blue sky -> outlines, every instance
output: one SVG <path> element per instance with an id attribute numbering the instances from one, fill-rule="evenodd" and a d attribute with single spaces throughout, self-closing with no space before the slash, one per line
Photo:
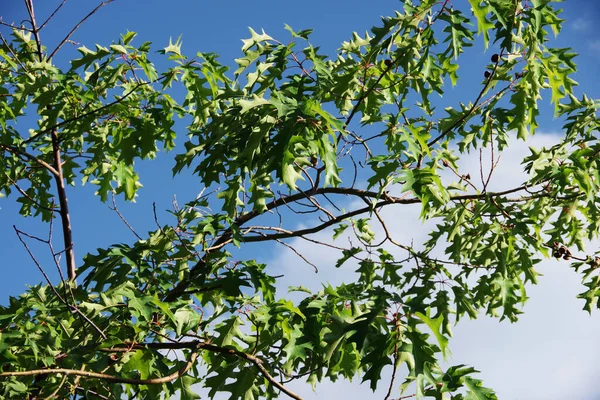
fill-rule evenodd
<path id="1" fill-rule="evenodd" d="M 128 30 L 138 32 L 138 42 L 153 41 L 155 50 L 166 46 L 171 38 L 182 36 L 184 53 L 192 55 L 199 51 L 220 53 L 222 63 L 234 65 L 233 60 L 240 55 L 241 39 L 248 36 L 248 28 L 263 29 L 272 37 L 285 41 L 289 38 L 284 22 L 296 29 L 314 28 L 311 43 L 321 47 L 324 53 L 334 55 L 341 42 L 350 38 L 352 31 L 362 33 L 378 23 L 381 15 L 389 15 L 401 6 L 398 1 L 384 0 L 366 2 L 358 0 L 285 2 L 281 1 L 233 1 L 207 2 L 199 1 L 115 0 L 92 17 L 71 39 L 92 48 L 95 43 L 108 45 Z M 508 325 L 486 320 L 478 324 L 457 327 L 456 346 L 451 342 L 455 357 L 466 363 L 474 364 L 484 370 L 485 381 L 507 395 L 499 398 L 534 400 L 549 398 L 588 399 L 600 399 L 600 392 L 593 392 L 593 382 L 578 383 L 579 391 L 561 392 L 576 382 L 553 379 L 544 388 L 525 388 L 515 396 L 511 390 L 518 386 L 509 362 L 505 370 L 489 365 L 494 372 L 488 374 L 481 363 L 488 364 L 495 354 L 499 361 L 520 355 L 508 356 L 506 348 L 515 342 L 532 343 L 518 351 L 522 357 L 530 349 L 538 349 L 532 367 L 544 371 L 551 362 L 558 377 L 568 375 L 558 354 L 575 352 L 576 358 L 567 360 L 576 368 L 579 360 L 585 363 L 598 361 L 598 347 L 587 348 L 580 343 L 583 339 L 595 341 L 593 333 L 600 333 L 597 313 L 590 318 L 580 310 L 582 304 L 573 299 L 577 291 L 576 276 L 557 269 L 557 274 L 548 273 L 547 286 L 532 291 L 533 315 L 538 309 L 539 319 L 526 319 L 518 324 L 525 327 L 523 331 L 498 331 Z M 173 180 L 171 172 L 172 154 L 160 154 L 157 160 L 140 164 L 139 172 L 143 186 L 134 205 L 117 198 L 120 209 L 140 233 L 155 229 L 151 204 L 156 201 L 158 210 L 170 209 L 174 194 L 182 203 L 193 198 L 202 188 L 198 180 L 188 173 Z M 571 0 L 561 5 L 565 10 L 561 17 L 567 20 L 555 47 L 571 47 L 581 55 L 576 60 L 580 71 L 573 77 L 581 84 L 576 93 L 584 91 L 591 97 L 600 98 L 600 35 L 597 28 L 600 23 L 600 4 L 596 1 Z M 9 295 L 15 296 L 23 292 L 27 284 L 41 283 L 42 277 L 15 236 L 12 226 L 42 236 L 47 235 L 47 227 L 34 218 L 23 219 L 17 215 L 19 205 L 10 198 L 0 200 L 0 250 L 3 256 L 0 266 L 4 279 L 0 280 L 0 304 L 6 302 Z M 94 188 L 89 186 L 68 188 L 77 258 L 112 243 L 133 241 L 134 237 L 123 225 L 116 214 L 94 196 Z M 69 0 L 42 34 L 42 40 L 52 49 L 82 16 L 95 6 L 98 2 Z M 493 51 L 493 44 L 485 55 L 474 48 L 461 60 L 459 75 L 465 77 L 477 74 L 483 78 L 482 65 L 486 64 Z M 540 131 L 551 139 L 560 130 L 560 123 L 553 120 L 548 96 L 542 100 Z M 0 12 L 3 22 L 19 22 L 27 15 L 21 1 L 3 0 Z M 444 105 L 471 101 L 477 93 L 473 93 L 473 85 L 460 85 L 446 94 Z M 278 248 L 266 248 L 260 252 L 260 258 L 284 269 L 290 261 Z M 67 68 L 69 59 L 77 56 L 76 46 L 67 44 L 55 60 L 58 66 Z M 38 20 L 42 20 L 61 2 L 46 0 L 36 2 Z M 486 352 L 476 346 L 490 346 L 490 340 L 477 340 L 481 338 L 497 338 L 501 351 L 477 358 Z M 309 275 L 313 282 L 333 279 L 327 272 L 328 257 L 321 254 L 322 275 Z M 536 326 L 562 334 L 545 340 L 536 330 Z M 317 398 L 331 398 L 347 389 L 326 389 Z M 33 249 L 44 261 L 47 248 L 33 245 Z M 549 304 L 560 308 L 561 316 L 548 315 Z M 465 8 L 467 0 L 454 0 L 455 7 Z M 362 389 L 348 390 L 348 396 L 358 396 Z M 590 365 L 582 374 L 600 371 Z M 169 222 L 165 213 L 161 213 L 161 223 Z M 548 346 L 539 348 L 534 345 L 549 341 Z M 0 31 L 7 37 L 8 28 L 0 27 Z M 554 325 L 546 325 L 551 318 L 555 318 Z M 28 127 L 25 122 L 20 128 L 25 132 Z M 558 394 L 551 397 L 543 397 L 545 393 Z M 575 350 L 560 350 L 566 345 Z M 572 333 L 563 325 L 573 326 Z M 514 342 L 503 342 L 507 338 L 513 338 Z"/>

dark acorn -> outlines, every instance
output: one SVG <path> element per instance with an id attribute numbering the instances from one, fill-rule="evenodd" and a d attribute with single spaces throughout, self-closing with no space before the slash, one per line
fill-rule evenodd
<path id="1" fill-rule="evenodd" d="M 387 58 L 384 62 L 384 64 L 388 67 L 390 67 L 392 64 L 392 60 L 388 59 Z"/>
<path id="2" fill-rule="evenodd" d="M 490 71 L 485 71 L 484 76 L 485 78 L 489 78 L 491 75 Z"/>
<path id="3" fill-rule="evenodd" d="M 565 246 L 561 246 L 558 250 L 561 254 L 567 254 L 568 252 L 567 248 Z"/>
<path id="4" fill-rule="evenodd" d="M 554 257 L 558 259 L 562 258 L 561 257 L 561 253 L 559 251 L 555 251 L 553 254 Z"/>
<path id="5" fill-rule="evenodd" d="M 497 54 L 493 54 L 491 58 L 491 60 L 493 63 L 497 63 L 499 60 L 499 55 Z"/>

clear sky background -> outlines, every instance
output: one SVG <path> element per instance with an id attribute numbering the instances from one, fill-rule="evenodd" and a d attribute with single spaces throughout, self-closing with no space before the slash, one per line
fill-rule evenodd
<path id="1" fill-rule="evenodd" d="M 450 343 L 453 354 L 450 364 L 470 364 L 481 370 L 485 384 L 496 389 L 500 399 L 564 399 L 585 400 L 600 399 L 597 379 L 600 373 L 600 312 L 590 316 L 581 310 L 583 303 L 574 297 L 583 290 L 578 277 L 564 261 L 546 260 L 538 267 L 544 275 L 538 286 L 529 289 L 530 299 L 525 308 L 525 314 L 516 325 L 486 318 L 463 322 L 454 329 L 455 337 Z M 183 36 L 183 52 L 191 56 L 198 51 L 220 53 L 222 63 L 234 65 L 233 59 L 240 56 L 241 38 L 248 37 L 248 28 L 263 29 L 274 38 L 286 41 L 290 36 L 283 28 L 285 22 L 295 29 L 315 28 L 310 41 L 331 55 L 354 30 L 361 33 L 378 24 L 380 15 L 391 15 L 401 4 L 393 0 L 361 1 L 353 0 L 339 1 L 307 0 L 300 2 L 268 1 L 231 1 L 209 2 L 189 0 L 116 0 L 96 13 L 71 39 L 90 48 L 96 43 L 108 45 L 129 29 L 139 33 L 137 43 L 152 41 L 156 49 L 166 46 L 170 37 Z M 151 204 L 155 201 L 159 210 L 170 209 L 174 194 L 182 203 L 195 197 L 202 188 L 197 179 L 186 173 L 174 180 L 171 174 L 172 154 L 160 154 L 157 160 L 140 163 L 138 170 L 143 186 L 134 205 L 117 198 L 120 209 L 139 232 L 155 229 Z M 571 47 L 581 55 L 576 60 L 580 71 L 573 77 L 581 84 L 576 91 L 600 99 L 600 32 L 600 1 L 569 0 L 562 4 L 566 21 L 555 47 Z M 10 198 L 0 200 L 0 272 L 0 304 L 5 304 L 9 296 L 20 295 L 28 285 L 40 283 L 43 279 L 14 235 L 13 224 L 24 231 L 44 236 L 48 227 L 33 218 L 24 219 L 18 216 L 19 205 Z M 94 196 L 94 187 L 68 188 L 77 257 L 117 242 L 132 242 L 134 238 L 114 212 Z M 297 257 L 282 247 L 268 247 L 256 252 L 256 258 L 269 264 L 272 271 L 280 271 L 286 275 L 279 284 L 282 288 L 292 283 L 318 288 L 321 282 L 337 283 L 351 277 L 351 265 L 344 271 L 332 267 L 338 255 L 309 247 L 306 242 L 290 241 L 320 267 L 319 275 L 308 273 L 310 267 L 301 263 Z M 42 40 L 51 48 L 60 41 L 76 22 L 96 5 L 96 1 L 69 0 L 55 19 L 42 33 Z M 357 399 L 382 398 L 383 394 L 373 395 L 368 386 L 355 382 L 323 383 L 314 394 L 308 386 L 296 383 L 291 388 L 309 399 Z M 418 222 L 418 209 L 403 206 L 385 211 L 390 227 L 403 243 L 423 241 L 429 230 Z M 516 145 L 503 155 L 495 180 L 496 187 L 509 186 L 523 177 L 520 161 L 528 152 L 527 145 L 515 141 Z M 528 144 L 537 146 L 550 145 L 559 139 L 561 123 L 553 119 L 548 94 L 542 101 L 540 131 Z M 493 44 L 486 54 L 471 50 L 461 59 L 459 73 L 461 77 L 477 76 L 474 82 L 478 84 L 483 74 L 482 66 L 494 52 Z M 24 6 L 20 0 L 0 0 L 0 14 L 4 22 L 19 22 L 27 17 Z M 476 94 L 471 85 L 459 83 L 458 87 L 445 95 L 444 104 L 472 101 Z M 38 20 L 43 20 L 61 1 L 40 0 L 36 2 Z M 54 62 L 67 69 L 69 59 L 77 56 L 76 46 L 66 45 Z M 478 154 L 462 160 L 466 170 L 478 163 Z M 42 261 L 49 261 L 41 255 L 48 249 L 33 246 Z M 467 0 L 455 0 L 453 6 L 465 9 Z M 591 253 L 599 249 L 600 243 L 591 243 L 587 250 Z M 16 128 L 26 133 L 29 121 Z M 162 223 L 169 222 L 165 213 L 160 213 Z M 330 233 L 321 233 L 320 238 L 330 237 Z M 9 28 L 0 27 L 6 37 Z"/>

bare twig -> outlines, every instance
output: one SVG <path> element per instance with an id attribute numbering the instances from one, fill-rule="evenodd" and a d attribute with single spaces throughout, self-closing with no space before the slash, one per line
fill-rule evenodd
<path id="1" fill-rule="evenodd" d="M 491 157 L 491 163 L 489 172 L 486 181 L 484 182 L 483 191 L 484 192 L 486 191 L 492 176 L 499 162 L 500 162 L 501 154 L 499 154 L 497 160 L 495 157 L 495 149 L 493 137 L 493 131 L 494 130 L 490 129 L 490 135 Z"/>
<path id="2" fill-rule="evenodd" d="M 76 390 L 84 393 L 85 394 L 90 394 L 102 400 L 109 400 L 109 397 L 107 397 L 96 392 L 90 389 L 86 389 L 79 387 L 77 387 Z"/>
<path id="3" fill-rule="evenodd" d="M 318 273 L 318 268 L 315 264 L 311 262 L 303 255 L 297 250 L 292 246 L 280 240 L 276 239 L 276 243 L 277 242 L 285 246 L 292 251 L 306 263 L 313 267 L 315 271 L 315 273 Z"/>
<path id="4" fill-rule="evenodd" d="M 60 212 L 60 210 L 58 209 L 50 208 L 42 205 L 37 201 L 31 197 L 28 193 L 21 188 L 16 181 L 14 181 L 5 171 L 5 175 L 15 188 L 25 197 L 39 208 L 50 212 Z"/>
<path id="5" fill-rule="evenodd" d="M 23 245 L 31 258 L 52 290 L 60 301 L 64 304 L 67 304 L 65 300 L 58 292 L 48 276 L 25 241 L 23 240 L 22 235 L 26 236 L 31 237 L 31 236 L 21 231 L 13 224 L 13 228 L 16 233 L 19 240 Z M 39 241 L 44 241 L 38 238 Z"/>
<path id="6" fill-rule="evenodd" d="M 0 25 L 6 26 L 16 30 L 23 30 L 29 32 L 32 30 L 23 26 L 18 26 L 4 22 L 2 20 L 0 16 Z"/>
<path id="7" fill-rule="evenodd" d="M 112 195 L 112 199 L 113 207 L 108 208 L 116 212 L 119 217 L 122 221 L 127 227 L 138 239 L 138 240 L 142 240 L 142 238 L 128 222 L 118 209 L 115 198 L 114 193 Z"/>
<path id="8" fill-rule="evenodd" d="M 42 24 L 38 29 L 38 31 L 41 31 L 45 26 L 55 15 L 62 7 L 66 2 L 68 0 L 63 0 L 61 3 L 51 14 Z"/>
<path id="9" fill-rule="evenodd" d="M 43 400 L 52 400 L 57 398 L 57 395 L 60 391 L 66 382 L 68 378 L 68 375 L 64 375 L 61 381 L 56 389 L 48 396 Z"/>
<path id="10" fill-rule="evenodd" d="M 57 52 L 70 38 L 75 31 L 90 17 L 94 14 L 102 7 L 112 2 L 114 0 L 105 0 L 96 7 L 77 23 L 61 42 L 57 46 L 50 54 L 48 58 L 52 59 Z"/>
<path id="11" fill-rule="evenodd" d="M 462 175 L 450 164 L 444 161 L 443 165 L 451 170 L 454 174 L 456 176 L 461 180 L 463 180 L 476 191 L 478 191 L 477 187 L 472 183 L 469 177 L 469 175 Z"/>

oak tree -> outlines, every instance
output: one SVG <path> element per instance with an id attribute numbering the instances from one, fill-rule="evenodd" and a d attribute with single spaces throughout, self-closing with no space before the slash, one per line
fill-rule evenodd
<path id="1" fill-rule="evenodd" d="M 297 379 L 317 386 L 321 381 L 358 378 L 374 389 L 383 384 L 390 400 L 407 391 L 418 398 L 493 399 L 497 396 L 478 379 L 474 367 L 439 365 L 448 352 L 452 324 L 484 314 L 516 322 L 526 298 L 526 288 L 536 283 L 537 265 L 543 257 L 563 258 L 583 277 L 585 310 L 593 311 L 600 293 L 599 258 L 584 252 L 583 242 L 598 236 L 600 180 L 597 101 L 573 95 L 574 52 L 550 45 L 563 23 L 551 0 L 470 0 L 457 8 L 449 1 L 407 0 L 366 34 L 351 33 L 335 54 L 325 54 L 311 42 L 311 31 L 289 29 L 284 39 L 250 29 L 238 59 L 222 61 L 212 52 L 186 56 L 178 39 L 158 50 L 128 31 L 111 43 L 83 44 L 65 69 L 53 62 L 83 21 L 77 21 L 57 47 L 47 48 L 40 33 L 52 26 L 52 16 L 36 16 L 33 0 L 25 0 L 27 14 L 18 26 L 2 20 L 0 55 L 0 194 L 21 203 L 20 213 L 48 224 L 39 232 L 14 231 L 47 281 L 0 305 L 0 397 L 5 398 L 199 398 L 195 389 L 205 386 L 212 398 L 223 391 L 232 399 L 299 397 L 286 384 Z M 78 258 L 75 238 L 86 233 L 72 230 L 68 196 L 82 183 L 94 186 L 100 203 L 116 195 L 133 201 L 140 186 L 136 162 L 154 159 L 160 151 L 171 157 L 174 176 L 191 169 L 201 195 L 173 205 L 169 222 L 156 220 L 157 228 L 129 243 L 116 243 Z M 303 287 L 276 288 L 279 272 L 259 262 L 247 246 L 254 242 L 286 247 L 296 237 L 336 250 L 339 260 L 330 269 L 354 265 L 353 282 L 313 291 Z M 559 144 L 534 150 L 522 161 L 528 178 L 506 191 L 489 190 L 501 151 L 536 133 L 540 96 L 546 92 L 563 127 Z M 418 204 L 421 220 L 435 222 L 425 244 L 402 243 L 393 237 L 380 211 Z M 459 83 L 459 64 L 465 48 L 475 44 L 489 62 L 479 76 L 460 76 L 478 91 L 464 91 L 465 103 L 451 104 L 441 96 Z M 462 172 L 458 162 L 466 153 L 492 148 L 486 169 Z M 36 240 L 51 249 L 54 265 L 40 263 L 29 244 Z M 35 116 L 37 127 L 25 133 L 17 122 Z M 339 240 L 323 241 L 312 234 L 325 231 Z M 60 280 L 52 281 L 46 272 L 52 268 L 60 271 Z M 392 370 L 391 380 L 381 381 L 382 370 Z M 111 1 L 103 1 L 85 19 Z"/>

